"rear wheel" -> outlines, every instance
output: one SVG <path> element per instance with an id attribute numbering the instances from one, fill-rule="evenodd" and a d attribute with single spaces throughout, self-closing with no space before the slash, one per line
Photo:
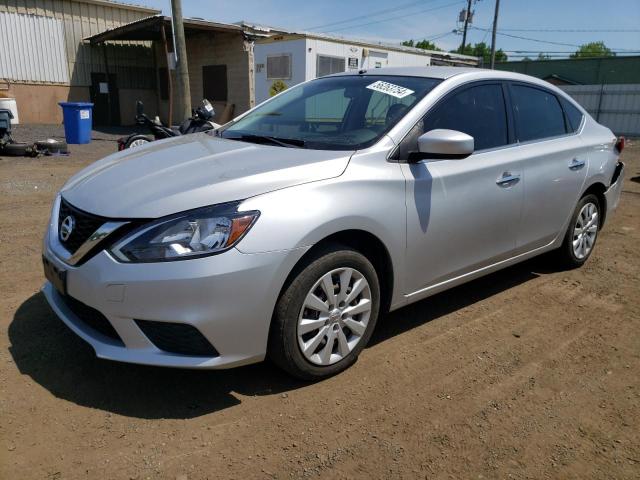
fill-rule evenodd
<path id="1" fill-rule="evenodd" d="M 133 148 L 145 145 L 151 142 L 153 140 L 148 137 L 143 135 L 135 135 L 137 136 L 130 137 L 127 141 L 125 145 L 125 148 Z"/>
<path id="2" fill-rule="evenodd" d="M 558 253 L 563 264 L 569 268 L 576 268 L 582 266 L 587 260 L 591 254 L 596 242 L 601 220 L 600 203 L 597 197 L 592 194 L 587 194 L 579 201 L 565 235 L 564 241 Z"/>
<path id="3" fill-rule="evenodd" d="M 318 253 L 301 268 L 282 294 L 277 304 L 269 341 L 269 356 L 276 364 L 296 377 L 308 380 L 320 379 L 336 374 L 352 365 L 369 340 L 376 324 L 380 303 L 379 283 L 375 269 L 368 259 L 358 252 L 347 247 L 336 245 Z"/>

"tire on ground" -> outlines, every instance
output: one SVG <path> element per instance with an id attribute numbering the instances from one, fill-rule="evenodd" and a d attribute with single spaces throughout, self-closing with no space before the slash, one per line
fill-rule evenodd
<path id="1" fill-rule="evenodd" d="M 594 250 L 601 224 L 602 215 L 600 202 L 596 195 L 592 194 L 587 194 L 580 199 L 573 213 L 570 221 L 561 247 L 557 250 L 556 255 L 557 259 L 563 267 L 570 269 L 581 267 L 588 259 Z M 588 203 L 592 203 L 596 206 L 598 223 L 597 224 L 598 228 L 594 242 L 591 248 L 583 258 L 579 258 L 575 255 L 573 245 L 574 237 L 574 230 L 577 222 L 578 216 L 583 207 Z"/>
<path id="2" fill-rule="evenodd" d="M 368 342 L 375 328 L 380 308 L 380 286 L 376 270 L 368 259 L 356 250 L 344 245 L 334 244 L 319 250 L 302 264 L 296 267 L 280 296 L 273 316 L 268 345 L 268 356 L 277 365 L 295 377 L 305 380 L 317 380 L 337 374 L 355 363 L 359 354 Z M 342 267 L 354 268 L 365 276 L 371 292 L 371 308 L 369 320 L 366 329 L 359 342 L 348 355 L 336 363 L 325 366 L 315 365 L 305 358 L 298 343 L 297 332 L 298 317 L 306 296 L 314 284 L 324 275 L 330 271 Z"/>

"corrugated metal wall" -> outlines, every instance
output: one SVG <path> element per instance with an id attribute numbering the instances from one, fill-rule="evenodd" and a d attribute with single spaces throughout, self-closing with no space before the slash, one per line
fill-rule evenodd
<path id="1" fill-rule="evenodd" d="M 31 81 L 61 83 L 68 83 L 69 79 L 66 51 L 64 47 L 64 33 L 62 21 L 54 18 L 48 17 L 18 14 L 0 12 L 0 74 L 0 78 L 16 81 Z"/>
<path id="2" fill-rule="evenodd" d="M 106 30 L 152 15 L 155 11 L 130 9 L 98 2 L 66 0 L 0 0 L 0 12 L 5 12 L 54 18 L 62 22 L 64 30 L 65 47 L 68 64 L 68 76 L 71 86 L 89 86 L 91 82 L 91 72 L 104 72 L 104 53 L 101 48 L 84 44 L 82 39 Z M 113 64 L 112 73 L 118 73 L 118 84 L 123 88 L 153 88 L 148 85 L 155 77 L 152 71 L 153 65 L 153 58 L 149 42 L 131 42 L 137 48 L 125 49 L 120 46 L 109 46 L 108 61 Z"/>
<path id="3" fill-rule="evenodd" d="M 624 84 L 620 85 L 581 85 L 561 86 L 560 88 L 570 95 L 600 123 L 608 127 L 617 135 L 640 136 L 640 84 Z"/>

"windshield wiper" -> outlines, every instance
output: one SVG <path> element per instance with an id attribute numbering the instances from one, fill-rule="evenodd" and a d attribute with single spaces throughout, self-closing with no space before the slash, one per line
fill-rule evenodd
<path id="1" fill-rule="evenodd" d="M 305 144 L 305 141 L 297 139 L 292 139 L 278 138 L 264 135 L 250 134 L 246 134 L 236 137 L 228 137 L 229 139 L 233 139 L 246 141 L 251 142 L 258 143 L 265 140 L 272 143 L 283 147 L 290 148 L 304 148 Z"/>

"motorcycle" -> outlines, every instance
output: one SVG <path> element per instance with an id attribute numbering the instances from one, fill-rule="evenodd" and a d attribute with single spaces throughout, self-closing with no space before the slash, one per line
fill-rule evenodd
<path id="1" fill-rule="evenodd" d="M 157 119 L 153 120 L 144 113 L 144 106 L 141 101 L 137 101 L 136 106 L 136 124 L 148 128 L 153 136 L 149 135 L 135 133 L 117 140 L 119 151 L 144 145 L 152 141 L 199 132 L 203 132 L 215 129 L 221 126 L 211 121 L 215 114 L 215 110 L 208 100 L 204 99 L 199 107 L 193 111 L 193 116 L 185 121 L 176 129 L 165 126 Z"/>

